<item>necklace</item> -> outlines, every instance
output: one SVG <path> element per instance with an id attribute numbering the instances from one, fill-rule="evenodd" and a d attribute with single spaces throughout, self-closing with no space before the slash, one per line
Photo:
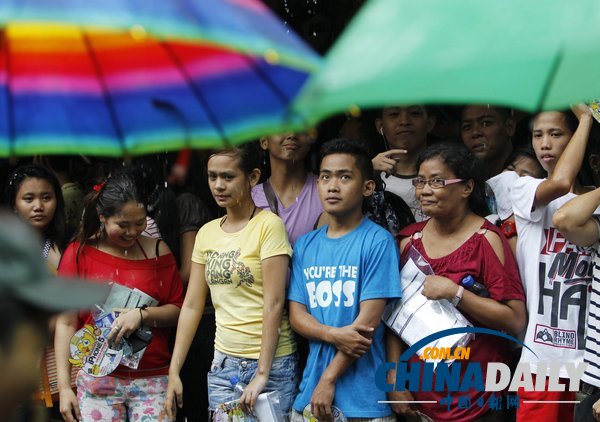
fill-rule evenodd
<path id="1" fill-rule="evenodd" d="M 249 222 L 252 219 L 255 214 L 256 210 L 257 210 L 257 206 L 255 205 L 251 214 L 250 213 Z M 221 221 L 220 223 L 220 227 L 222 227 L 225 222 L 227 218 L 227 215 L 225 215 Z"/>
<path id="2" fill-rule="evenodd" d="M 47 259 L 49 255 L 50 250 L 52 246 L 52 243 L 50 239 L 45 237 L 42 250 L 42 257 L 45 259 Z"/>

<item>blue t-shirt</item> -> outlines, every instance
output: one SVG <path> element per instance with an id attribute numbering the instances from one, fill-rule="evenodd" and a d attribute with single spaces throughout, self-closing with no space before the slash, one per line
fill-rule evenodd
<path id="1" fill-rule="evenodd" d="M 398 251 L 393 237 L 385 230 L 365 217 L 360 225 L 351 232 L 339 238 L 327 238 L 327 226 L 300 237 L 295 244 L 289 299 L 305 305 L 308 311 L 319 323 L 329 326 L 340 327 L 352 324 L 360 313 L 360 302 L 371 299 L 396 298 L 401 296 Z M 385 361 L 384 328 L 381 323 L 375 331 L 370 351 L 362 356 L 337 379 L 333 403 L 349 418 L 373 418 L 391 415 L 392 411 L 387 404 L 379 404 L 378 400 L 386 400 L 386 395 L 375 385 L 375 371 Z M 310 351 L 300 386 L 300 390 L 293 405 L 294 409 L 301 412 L 310 401 L 312 395 L 323 373 L 334 357 L 337 351 L 334 345 L 317 341 L 310 341 Z"/>

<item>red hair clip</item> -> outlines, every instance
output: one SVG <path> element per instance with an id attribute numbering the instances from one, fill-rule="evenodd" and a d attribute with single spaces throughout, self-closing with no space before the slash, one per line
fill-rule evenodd
<path id="1" fill-rule="evenodd" d="M 104 181 L 100 183 L 93 186 L 93 190 L 97 192 L 101 191 L 105 185 L 107 183 Z"/>

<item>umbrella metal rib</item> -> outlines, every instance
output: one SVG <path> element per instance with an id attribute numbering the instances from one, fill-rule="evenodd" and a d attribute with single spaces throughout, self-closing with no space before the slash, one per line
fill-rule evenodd
<path id="1" fill-rule="evenodd" d="M 87 33 L 81 28 L 80 29 L 84 42 L 84 44 L 91 59 L 91 62 L 102 91 L 104 100 L 116 133 L 120 143 L 121 143 L 122 154 L 124 154 L 126 150 L 125 139 L 124 134 L 115 110 L 114 103 L 107 87 L 104 75 L 100 66 L 99 67 L 98 59 L 88 37 Z"/>
<path id="2" fill-rule="evenodd" d="M 194 82 L 180 60 L 167 43 L 161 40 L 159 43 L 165 50 L 183 76 L 190 88 L 193 94 L 201 104 L 214 127 L 221 137 L 225 148 L 229 148 L 230 144 L 223 128 L 219 121 L 219 119 L 211 108 L 208 102 L 198 86 Z"/>

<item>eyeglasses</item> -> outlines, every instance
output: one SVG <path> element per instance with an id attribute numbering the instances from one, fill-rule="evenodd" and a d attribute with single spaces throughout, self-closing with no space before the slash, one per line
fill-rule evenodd
<path id="1" fill-rule="evenodd" d="M 439 189 L 452 184 L 463 182 L 466 180 L 462 179 L 449 179 L 435 178 L 428 180 L 421 178 L 412 179 L 412 185 L 417 189 L 423 189 L 427 183 L 431 189 Z"/>

